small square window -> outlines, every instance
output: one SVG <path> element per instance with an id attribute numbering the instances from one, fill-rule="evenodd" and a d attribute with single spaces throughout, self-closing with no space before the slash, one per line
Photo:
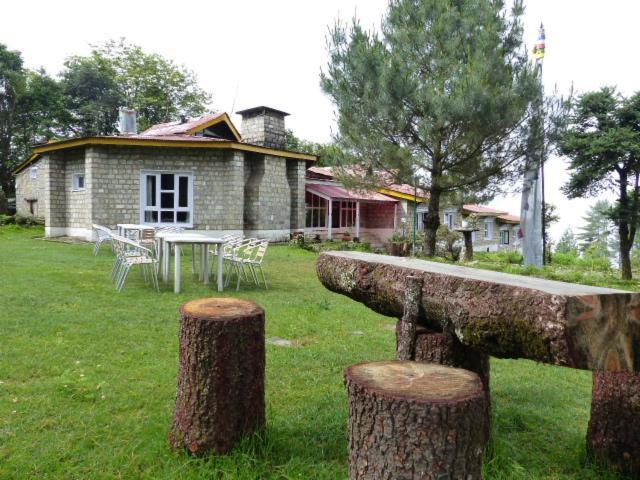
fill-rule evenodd
<path id="1" fill-rule="evenodd" d="M 77 174 L 73 174 L 72 181 L 72 189 L 73 191 L 77 191 L 84 190 L 85 188 L 85 175 L 82 173 L 75 173 Z"/>

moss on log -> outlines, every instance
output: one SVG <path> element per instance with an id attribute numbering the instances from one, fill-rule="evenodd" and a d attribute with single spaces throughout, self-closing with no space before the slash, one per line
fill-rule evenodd
<path id="1" fill-rule="evenodd" d="M 423 277 L 421 315 L 419 323 L 434 330 L 450 332 L 463 344 L 490 355 L 505 358 L 527 358 L 541 362 L 591 370 L 614 370 L 636 371 L 640 366 L 640 294 L 513 275 L 432 262 L 356 252 L 328 252 L 321 255 L 317 263 L 317 273 L 320 280 L 328 289 L 348 296 L 363 303 L 379 313 L 398 318 L 403 315 L 407 275 Z"/>

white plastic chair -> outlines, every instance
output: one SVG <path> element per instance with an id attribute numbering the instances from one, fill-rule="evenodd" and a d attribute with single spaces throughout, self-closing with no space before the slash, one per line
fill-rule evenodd
<path id="1" fill-rule="evenodd" d="M 93 255 L 95 256 L 99 253 L 102 243 L 108 242 L 112 242 L 112 232 L 106 227 L 97 224 L 93 224 L 92 226 L 95 238 L 94 243 Z"/>
<path id="2" fill-rule="evenodd" d="M 121 291 L 124 285 L 126 278 L 131 267 L 136 265 L 140 266 L 145 281 L 151 280 L 152 284 L 157 291 L 159 291 L 159 286 L 157 276 L 157 260 L 155 259 L 152 251 L 136 242 L 117 235 L 113 235 L 113 242 L 116 253 L 116 258 L 112 272 L 112 278 L 114 281 L 117 291 Z"/>
<path id="3" fill-rule="evenodd" d="M 266 279 L 261 265 L 267 250 L 268 240 L 248 239 L 241 243 L 233 246 L 231 252 L 224 258 L 228 262 L 227 285 L 230 283 L 231 274 L 235 271 L 237 278 L 237 284 L 236 289 L 239 290 L 240 283 L 241 279 L 249 280 L 245 270 L 245 266 L 247 267 L 255 284 L 259 286 L 260 284 L 256 269 L 259 269 L 266 289 L 268 288 Z"/>

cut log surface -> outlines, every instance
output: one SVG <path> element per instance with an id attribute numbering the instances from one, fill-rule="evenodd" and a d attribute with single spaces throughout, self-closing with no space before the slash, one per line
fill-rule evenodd
<path id="1" fill-rule="evenodd" d="M 587 448 L 590 454 L 620 471 L 640 479 L 640 374 L 625 372 L 593 372 L 593 382 L 591 415 L 587 435 Z"/>
<path id="2" fill-rule="evenodd" d="M 328 252 L 321 255 L 317 264 L 317 273 L 320 280 L 328 289 L 348 296 L 363 303 L 379 313 L 398 318 L 403 315 L 407 276 L 423 276 L 422 305 L 419 323 L 435 330 L 453 333 L 461 343 L 493 356 L 505 358 L 527 358 L 541 362 L 590 370 L 635 371 L 640 368 L 640 294 L 483 270 L 434 262 L 358 252 Z"/>
<path id="3" fill-rule="evenodd" d="M 169 436 L 169 443 L 175 450 L 184 450 L 196 456 L 209 453 L 224 454 L 230 451 L 240 438 L 265 425 L 264 373 L 265 369 L 264 310 L 254 302 L 231 298 L 207 298 L 188 302 L 181 307 L 179 362 L 178 384 L 174 416 Z"/>
<path id="4" fill-rule="evenodd" d="M 487 438 L 486 399 L 480 378 L 472 372 L 439 365 L 404 361 L 384 361 L 353 365 L 345 370 L 345 380 L 349 396 L 349 479 L 358 479 L 458 479 L 473 480 L 481 478 L 482 457 Z"/>

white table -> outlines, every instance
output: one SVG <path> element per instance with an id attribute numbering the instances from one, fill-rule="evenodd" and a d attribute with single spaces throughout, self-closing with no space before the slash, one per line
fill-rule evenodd
<path id="1" fill-rule="evenodd" d="M 204 233 L 190 233 L 160 232 L 155 235 L 161 242 L 161 251 L 162 259 L 161 264 L 163 281 L 166 283 L 168 279 L 170 267 L 170 259 L 171 245 L 175 247 L 174 258 L 174 293 L 180 293 L 181 271 L 181 254 L 180 249 L 182 245 L 201 245 L 201 267 L 200 277 L 206 284 L 210 284 L 208 263 L 209 245 L 217 245 L 217 291 L 223 292 L 223 247 L 226 240 Z"/>

